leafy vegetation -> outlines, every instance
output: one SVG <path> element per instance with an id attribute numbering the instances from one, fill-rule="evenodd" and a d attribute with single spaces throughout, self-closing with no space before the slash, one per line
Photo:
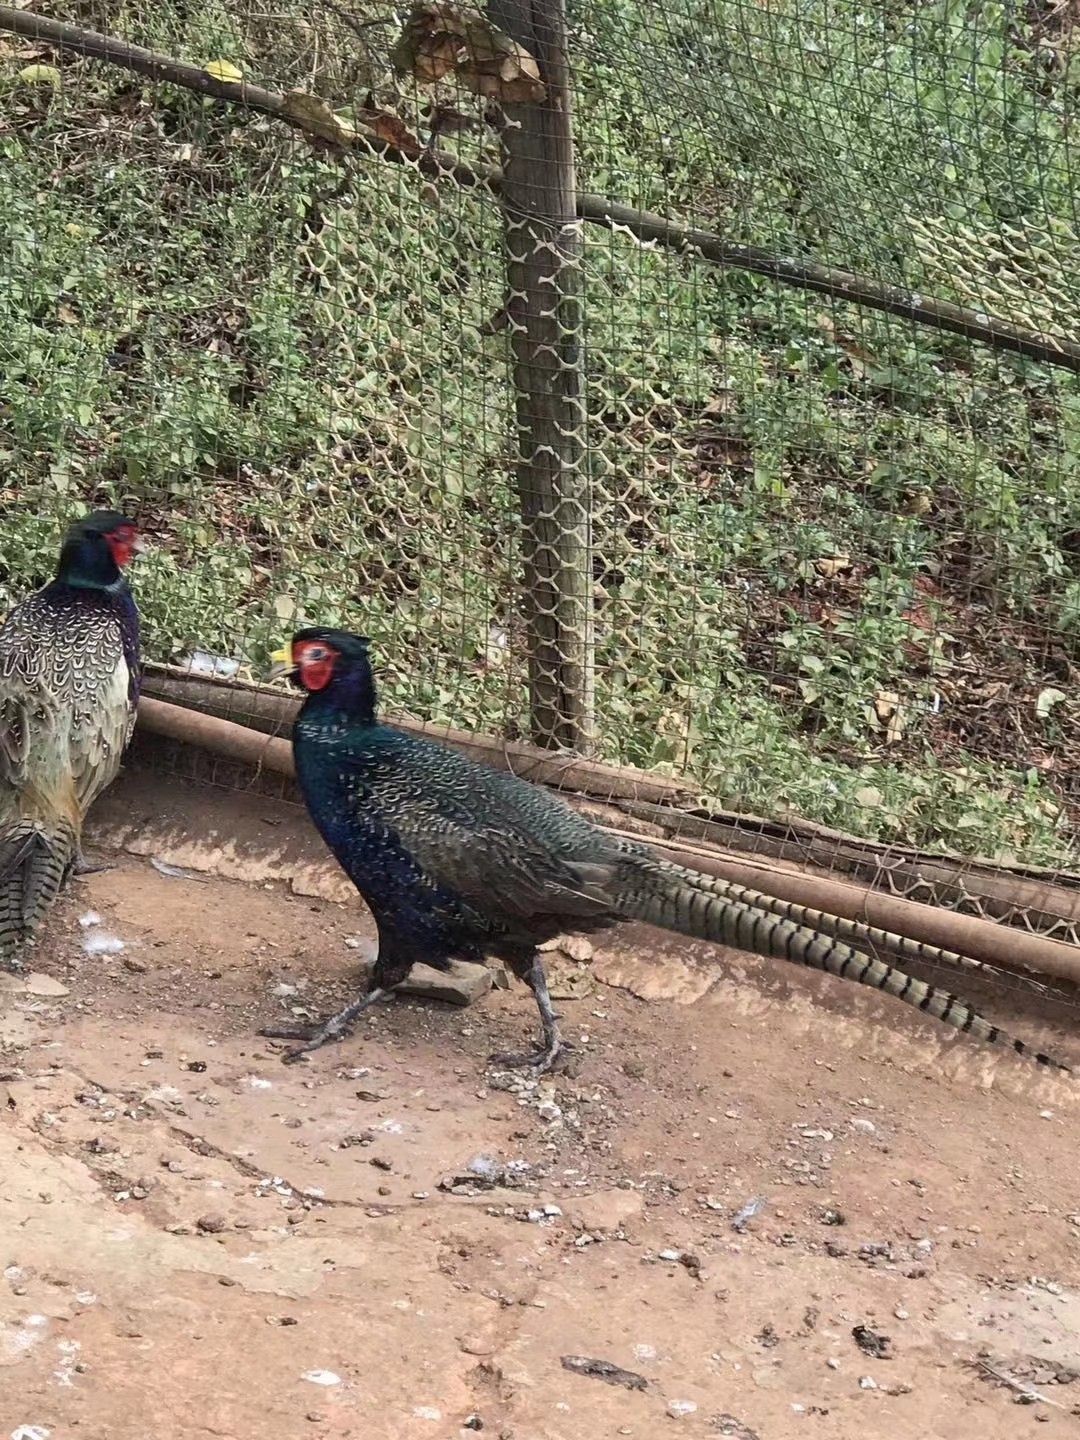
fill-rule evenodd
<path id="1" fill-rule="evenodd" d="M 138 510 L 161 543 L 137 576 L 153 655 L 176 659 L 199 647 L 258 668 L 298 616 L 358 626 L 377 639 L 391 705 L 452 724 L 519 733 L 524 727 L 507 341 L 486 323 L 504 302 L 500 216 L 479 194 L 427 184 L 409 168 L 335 157 L 275 123 L 14 40 L 0 41 L 0 456 L 0 607 L 48 573 L 59 525 L 79 507 L 107 499 Z M 861 834 L 1053 863 L 1070 857 L 1080 723 L 1074 668 L 1080 658 L 1080 390 L 1073 376 L 734 271 L 719 272 L 593 229 L 585 247 L 589 462 L 594 482 L 599 723 L 606 757 L 687 772 L 723 802 L 769 815 L 787 809 Z M 816 258 L 1066 334 L 1080 329 L 1080 270 L 1066 148 L 1076 86 L 1068 43 L 1037 10 L 836 0 L 684 0 L 662 8 L 630 0 L 580 0 L 572 7 L 583 186 L 712 227 L 731 240 Z M 133 6 L 54 6 L 54 12 L 192 60 L 229 60 L 266 84 L 314 90 L 345 116 L 369 89 L 423 138 L 427 98 L 393 90 L 386 61 L 395 24 L 357 34 L 328 12 L 273 25 L 226 4 Z M 495 159 L 496 136 L 481 123 L 439 143 Z"/>

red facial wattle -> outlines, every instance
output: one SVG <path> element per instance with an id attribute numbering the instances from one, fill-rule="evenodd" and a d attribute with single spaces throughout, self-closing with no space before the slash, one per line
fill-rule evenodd
<path id="1" fill-rule="evenodd" d="M 108 544 L 113 557 L 117 565 L 122 568 L 131 562 L 136 549 L 138 533 L 134 527 L 123 526 L 105 535 Z"/>
<path id="2" fill-rule="evenodd" d="M 329 684 L 334 672 L 336 653 L 324 645 L 298 647 L 294 655 L 294 659 L 301 682 L 305 689 L 313 692 L 322 690 Z"/>

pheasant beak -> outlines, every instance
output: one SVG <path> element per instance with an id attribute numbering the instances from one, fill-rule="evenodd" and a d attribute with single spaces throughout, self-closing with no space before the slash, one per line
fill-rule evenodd
<path id="1" fill-rule="evenodd" d="M 272 680 L 280 678 L 293 672 L 295 668 L 291 653 L 291 647 L 284 646 L 271 654 L 271 667 L 268 678 Z"/>

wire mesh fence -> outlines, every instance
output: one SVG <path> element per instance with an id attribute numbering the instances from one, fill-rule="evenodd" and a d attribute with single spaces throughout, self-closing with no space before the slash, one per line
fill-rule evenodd
<path id="1" fill-rule="evenodd" d="M 1078 86 L 1067 7 L 727 0 L 583 0 L 565 14 L 567 76 L 555 0 L 390 11 L 364 3 L 88 3 L 0 10 L 0 301 L 3 605 L 48 574 L 60 527 L 78 506 L 106 499 L 138 514 L 159 546 L 135 577 L 151 658 L 241 679 L 262 675 L 270 653 L 301 620 L 359 629 L 374 639 L 389 709 L 463 730 L 557 746 L 681 779 L 715 806 L 780 822 L 794 816 L 878 842 L 1065 870 L 1074 862 L 1080 651 L 1080 279 L 1070 138 Z M 814 862 L 841 865 L 842 840 L 820 833 Z"/>

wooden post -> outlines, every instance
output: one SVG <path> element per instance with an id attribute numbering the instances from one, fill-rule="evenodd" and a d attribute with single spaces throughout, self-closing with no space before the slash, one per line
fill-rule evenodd
<path id="1" fill-rule="evenodd" d="M 591 560 L 591 503 L 589 479 L 583 468 L 585 418 L 581 318 L 581 232 L 578 218 L 571 112 L 571 94 L 563 0 L 490 0 L 487 11 L 493 23 L 528 50 L 537 63 L 547 94 L 539 103 L 504 104 L 502 205 L 505 219 L 508 293 L 518 438 L 517 488 L 519 497 L 532 739 L 537 745 L 589 752 L 594 738 L 594 641 Z"/>

